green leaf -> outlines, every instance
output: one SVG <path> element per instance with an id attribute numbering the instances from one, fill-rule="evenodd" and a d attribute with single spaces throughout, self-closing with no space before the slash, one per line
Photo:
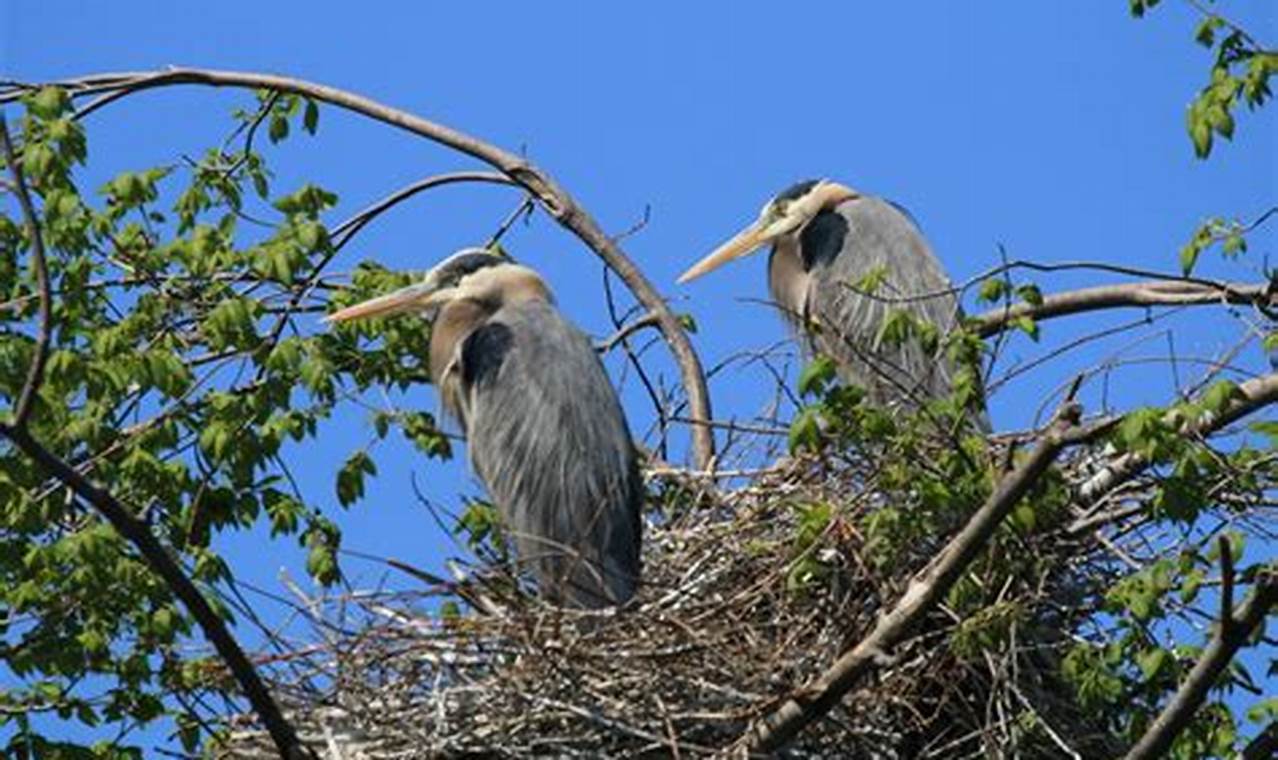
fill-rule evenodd
<path id="1" fill-rule="evenodd" d="M 340 504 L 345 507 L 362 498 L 365 492 L 364 478 L 365 474 L 375 475 L 377 471 L 374 463 L 370 456 L 364 451 L 358 451 L 351 455 L 338 472 L 336 483 L 336 493 Z"/>
<path id="2" fill-rule="evenodd" d="M 1192 273 L 1201 252 L 1201 247 L 1194 242 L 1190 242 L 1181 248 L 1179 256 L 1179 263 L 1184 276 L 1188 276 Z"/>
<path id="3" fill-rule="evenodd" d="M 1008 286 L 1005 280 L 997 276 L 986 278 L 982 283 L 978 295 L 978 299 L 984 302 L 993 303 L 1001 300 L 1006 296 Z"/>
<path id="4" fill-rule="evenodd" d="M 1043 305 L 1043 297 L 1040 289 L 1035 284 L 1025 284 L 1017 287 L 1016 292 L 1019 297 L 1029 305 L 1037 307 Z"/>
<path id="5" fill-rule="evenodd" d="M 824 391 L 828 383 L 835 378 L 837 368 L 835 363 L 830 357 L 823 355 L 817 355 L 802 371 L 798 380 L 798 391 L 801 396 L 818 395 Z"/>
<path id="6" fill-rule="evenodd" d="M 1209 48 L 1213 46 L 1215 41 L 1215 30 L 1221 23 L 1219 18 L 1214 16 L 1208 16 L 1200 22 L 1195 32 L 1195 40 L 1205 47 Z"/>
<path id="7" fill-rule="evenodd" d="M 268 133 L 269 138 L 272 143 L 278 143 L 287 137 L 289 132 L 289 124 L 288 119 L 284 116 L 276 114 L 271 117 Z"/>
<path id="8" fill-rule="evenodd" d="M 308 552 L 306 567 L 308 574 L 318 582 L 326 586 L 334 584 L 339 578 L 337 562 L 335 554 L 331 547 L 321 543 L 312 546 Z"/>
<path id="9" fill-rule="evenodd" d="M 319 118 L 319 109 L 317 103 L 313 100 L 307 98 L 303 118 L 303 127 L 309 134 L 314 135 L 317 130 Z"/>
<path id="10" fill-rule="evenodd" d="M 1219 416 L 1236 400 L 1245 400 L 1246 396 L 1235 382 L 1227 380 L 1222 380 L 1213 384 L 1200 398 L 1199 403 L 1203 410 Z"/>
<path id="11" fill-rule="evenodd" d="M 789 449 L 792 454 L 804 450 L 815 450 L 819 448 L 821 438 L 820 417 L 816 407 L 804 407 L 791 423 L 789 434 Z"/>
<path id="12" fill-rule="evenodd" d="M 1145 682 L 1153 681 L 1171 661 L 1171 653 L 1164 649 L 1156 648 L 1140 653 L 1135 657 Z"/>
<path id="13" fill-rule="evenodd" d="M 1196 155 L 1200 158 L 1207 158 L 1210 153 L 1212 145 L 1212 132 L 1210 124 L 1204 119 L 1200 119 L 1194 123 L 1190 129 L 1190 134 L 1194 147 Z"/>
<path id="14" fill-rule="evenodd" d="M 27 105 L 33 114 L 43 119 L 55 119 L 70 108 L 71 104 L 70 96 L 63 88 L 55 86 L 44 86 L 26 100 Z"/>
<path id="15" fill-rule="evenodd" d="M 1028 315 L 1022 315 L 1012 320 L 1011 323 L 1014 327 L 1024 333 L 1036 342 L 1039 340 L 1040 334 L 1038 324 L 1034 318 Z"/>
<path id="16" fill-rule="evenodd" d="M 881 287 L 885 284 L 889 275 L 889 271 L 886 265 L 878 265 L 869 270 L 857 281 L 853 285 L 855 290 L 872 295 L 878 292 Z"/>

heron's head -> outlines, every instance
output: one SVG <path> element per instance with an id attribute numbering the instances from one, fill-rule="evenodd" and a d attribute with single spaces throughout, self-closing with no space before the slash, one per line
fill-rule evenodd
<path id="1" fill-rule="evenodd" d="M 843 185 L 825 179 L 804 181 L 787 188 L 764 205 L 757 220 L 686 271 L 678 279 L 678 283 L 684 283 L 713 270 L 728 262 L 745 256 L 788 235 L 798 235 L 817 214 L 846 200 L 858 197 L 859 193 Z"/>
<path id="2" fill-rule="evenodd" d="M 530 285 L 534 291 L 545 287 L 536 273 L 515 263 L 503 254 L 489 249 L 469 248 L 457 252 L 433 267 L 421 282 L 340 310 L 323 318 L 327 322 L 340 322 L 405 313 L 431 313 L 451 301 L 463 298 L 475 298 L 481 300 L 500 300 L 511 286 Z"/>

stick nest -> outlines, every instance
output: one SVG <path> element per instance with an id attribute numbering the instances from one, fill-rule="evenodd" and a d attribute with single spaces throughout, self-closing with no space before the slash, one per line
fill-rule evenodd
<path id="1" fill-rule="evenodd" d="M 462 580 L 413 591 L 350 593 L 310 604 L 316 637 L 265 668 L 302 737 L 324 758 L 505 757 L 687 757 L 715 754 L 744 755 L 742 738 L 786 699 L 794 696 L 872 628 L 882 608 L 898 599 L 912 576 L 940 546 L 944 536 L 885 562 L 867 537 L 864 524 L 883 501 L 855 484 L 866 482 L 865 473 L 808 461 L 790 461 L 736 490 L 715 490 L 693 475 L 663 475 L 653 482 L 663 501 L 683 505 L 681 514 L 646 525 L 643 590 L 625 610 L 591 613 L 555 609 L 517 592 L 508 574 L 490 569 Z M 789 757 L 866 757 L 1059 756 L 1063 740 L 1086 756 L 1111 752 L 1107 733 L 1090 724 L 1069 698 L 1072 691 L 1055 680 L 1065 622 L 1051 619 L 1052 599 L 1079 592 L 1072 564 L 1062 559 L 1057 577 L 1005 584 L 998 609 L 1014 609 L 1011 622 L 994 620 L 983 644 L 961 648 L 954 643 L 982 634 L 943 605 L 911 640 L 885 656 L 883 667 L 789 745 Z M 261 729 L 245 717 L 231 722 L 222 751 L 226 757 L 273 757 L 273 749 Z M 1066 539 L 1032 538 L 1023 550 L 1068 557 Z M 441 601 L 466 598 L 461 615 L 440 615 Z M 810 511 L 814 505 L 830 505 L 827 519 Z"/>

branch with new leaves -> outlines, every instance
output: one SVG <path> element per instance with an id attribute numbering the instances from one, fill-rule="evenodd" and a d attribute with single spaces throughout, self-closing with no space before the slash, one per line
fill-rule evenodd
<path id="1" fill-rule="evenodd" d="M 24 215 L 37 277 L 40 327 L 36 340 L 35 356 L 11 421 L 0 423 L 0 433 L 47 472 L 100 512 L 113 527 L 136 548 L 148 564 L 186 606 L 222 659 L 272 738 L 282 758 L 301 760 L 315 756 L 300 742 L 291 724 L 286 720 L 266 685 L 226 625 L 201 592 L 150 531 L 149 527 L 109 492 L 93 484 L 74 468 L 52 453 L 31 436 L 28 423 L 35 397 L 44 381 L 50 341 L 51 300 L 48 270 L 40 222 L 28 190 L 20 159 L 14 151 L 6 122 L 0 114 L 0 146 Z"/>

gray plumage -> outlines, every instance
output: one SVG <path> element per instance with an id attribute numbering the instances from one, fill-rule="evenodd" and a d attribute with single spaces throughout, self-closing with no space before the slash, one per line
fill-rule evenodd
<path id="1" fill-rule="evenodd" d="M 865 387 L 872 401 L 880 404 L 915 403 L 950 393 L 954 367 L 942 356 L 927 354 L 913 339 L 896 346 L 878 341 L 881 325 L 891 310 L 901 309 L 937 327 L 942 335 L 954 328 L 961 313 L 947 276 L 912 220 L 897 207 L 879 198 L 860 196 L 818 213 L 799 234 L 797 246 L 790 238 L 774 244 L 769 263 L 769 283 L 773 298 L 808 349 L 834 358 L 842 380 Z M 886 275 L 872 296 L 860 293 L 853 287 L 876 269 Z M 789 265 L 797 263 L 803 274 L 796 279 L 787 277 Z M 814 323 L 815 331 L 804 329 Z"/>
<path id="2" fill-rule="evenodd" d="M 792 185 L 765 204 L 757 220 L 688 269 L 678 280 L 686 282 L 771 243 L 769 286 L 773 299 L 810 352 L 824 354 L 834 360 L 842 380 L 865 388 L 871 400 L 882 406 L 915 409 L 930 400 L 949 395 L 958 372 L 944 350 L 926 351 L 914 335 L 903 341 L 880 340 L 886 318 L 898 310 L 936 328 L 938 339 L 954 329 L 962 318 L 958 300 L 945 273 L 909 215 L 895 205 L 828 180 L 809 180 Z M 865 291 L 867 275 L 880 280 L 872 291 Z M 977 425 L 989 429 L 982 409 L 976 416 Z"/>
<path id="3" fill-rule="evenodd" d="M 451 376 L 462 387 L 444 397 L 465 398 L 464 407 L 449 410 L 465 423 L 471 462 L 504 516 L 515 541 L 520 565 L 532 569 L 542 591 L 550 600 L 590 608 L 623 603 L 634 595 L 640 571 L 640 511 L 643 487 L 629 432 L 613 388 L 587 337 L 565 321 L 548 302 L 535 300 L 501 307 L 461 343 L 458 371 Z"/>
<path id="4" fill-rule="evenodd" d="M 644 489 L 632 440 L 618 398 L 588 338 L 565 320 L 555 307 L 547 285 L 534 271 L 481 249 L 466 249 L 435 266 L 422 283 L 338 311 L 326 319 L 337 322 L 407 312 L 434 314 L 430 344 L 430 369 L 446 411 L 465 427 L 470 462 L 503 516 L 505 530 L 513 539 L 519 564 L 536 576 L 540 593 L 555 603 L 591 608 L 623 604 L 635 594 L 640 574 L 641 508 Z"/>

